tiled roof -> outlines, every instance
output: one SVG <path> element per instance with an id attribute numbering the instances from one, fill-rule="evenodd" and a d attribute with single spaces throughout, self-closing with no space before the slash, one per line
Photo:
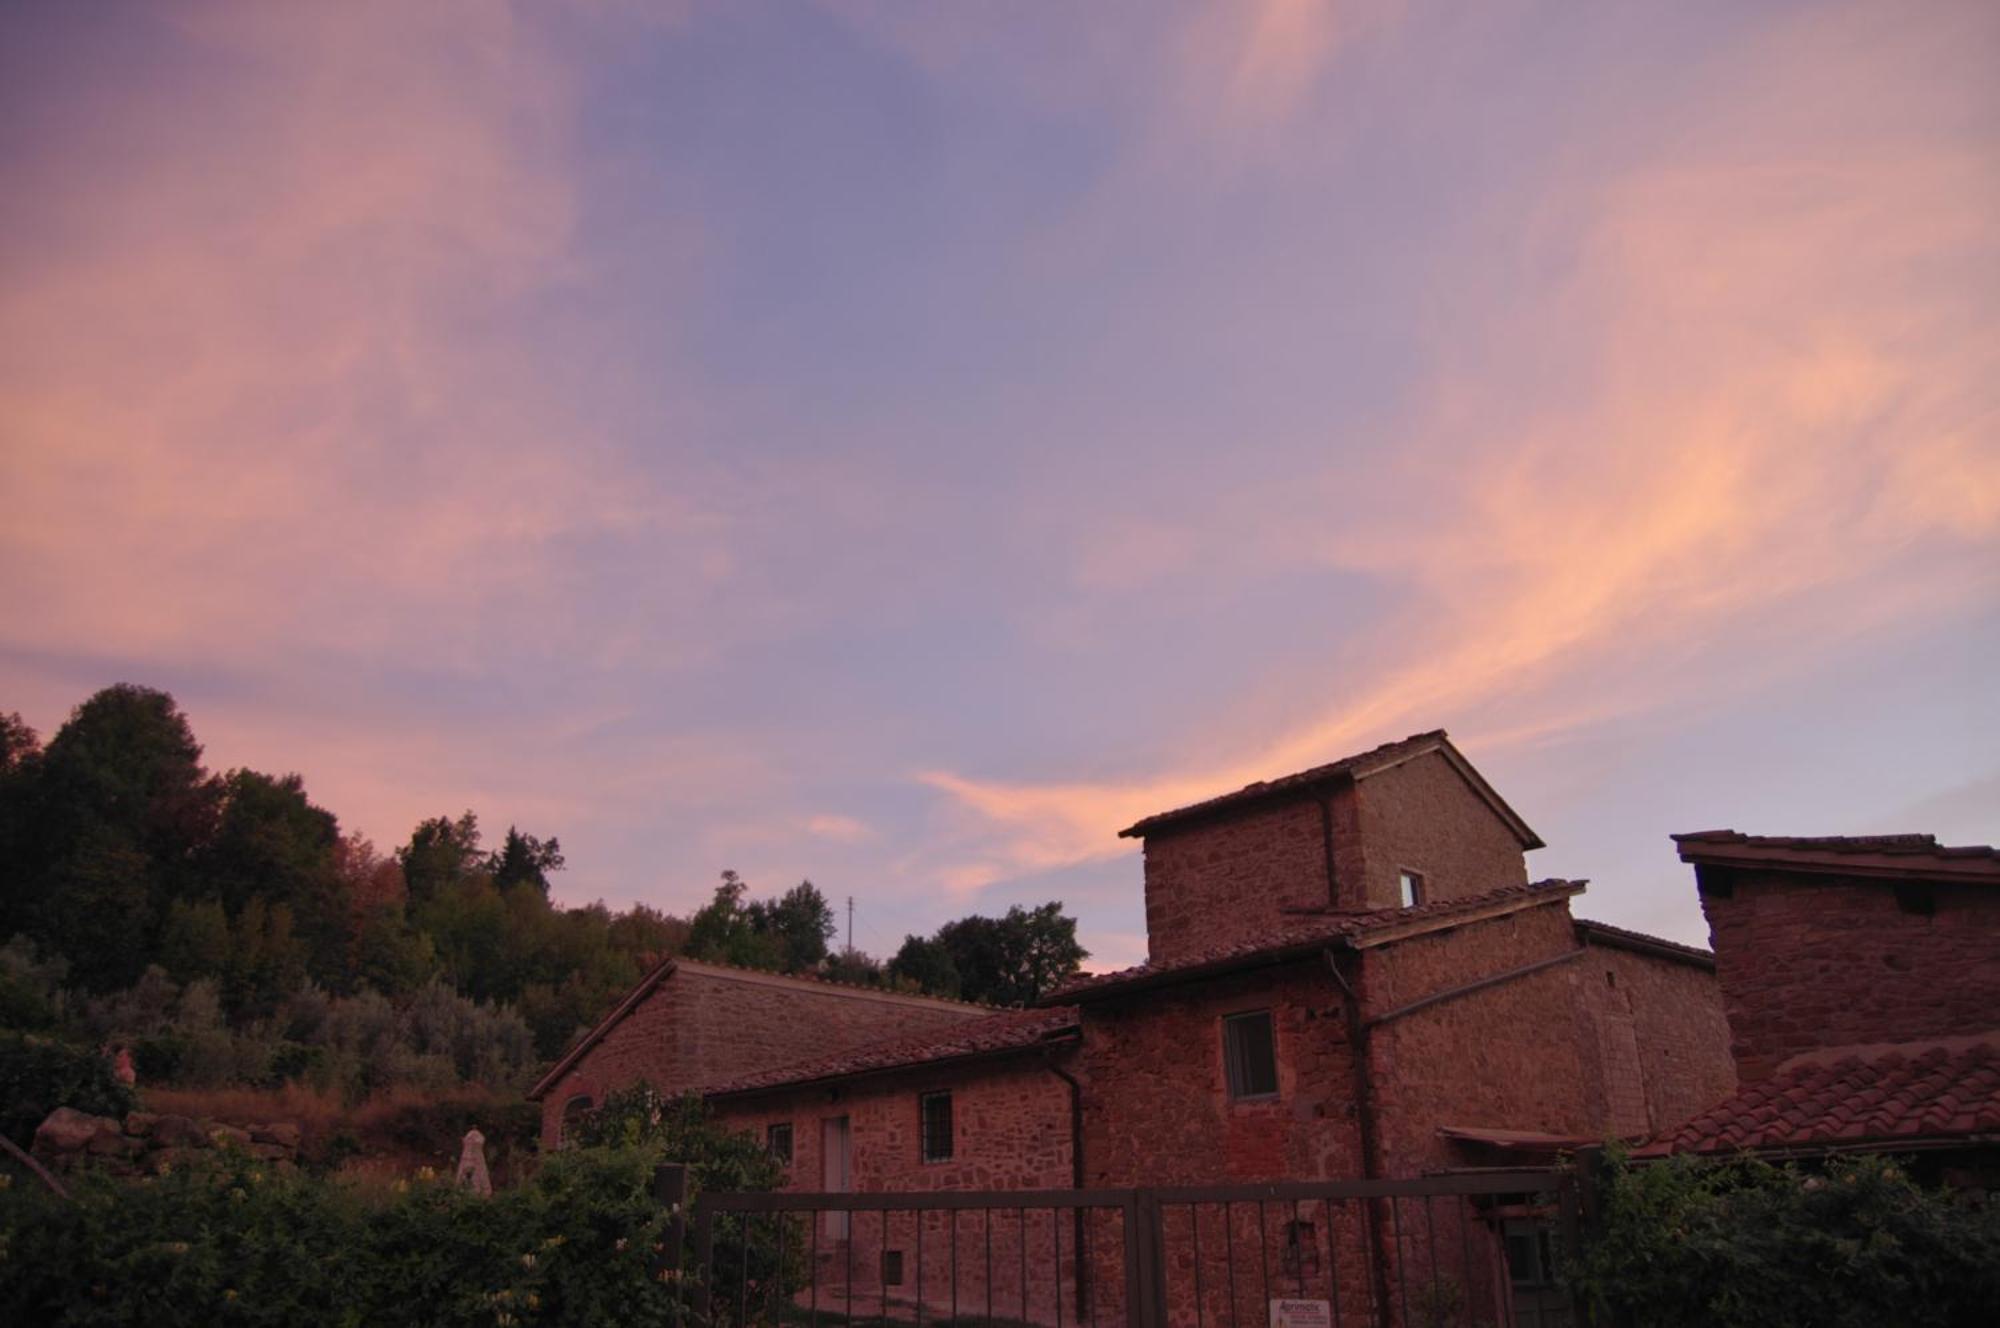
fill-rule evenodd
<path id="1" fill-rule="evenodd" d="M 2000 1132 L 2000 1029 L 1969 1037 L 1827 1049 L 1790 1058 L 1770 1076 L 1697 1116 L 1650 1150 L 1706 1152 L 1909 1144 Z"/>
<path id="2" fill-rule="evenodd" d="M 1078 1010 L 1073 1006 L 997 1012 L 940 1030 L 900 1036 L 858 1046 L 838 1053 L 784 1065 L 705 1088 L 704 1093 L 710 1096 L 744 1093 L 907 1068 L 933 1062 L 946 1062 L 1015 1052 L 1063 1039 L 1078 1027 Z"/>
<path id="3" fill-rule="evenodd" d="M 1288 959 L 1330 946 L 1360 946 L 1431 932 L 1490 911 L 1505 911 L 1569 897 L 1585 889 L 1585 881 L 1547 880 L 1520 886 L 1508 886 L 1467 897 L 1412 907 L 1307 915 L 1255 940 L 1214 947 L 1166 964 L 1146 963 L 1123 970 L 1081 978 L 1053 991 L 1046 999 L 1063 1002 L 1094 999 L 1118 991 Z"/>
<path id="4" fill-rule="evenodd" d="M 1144 837 L 1167 827 L 1224 809 L 1275 798 L 1343 778 L 1359 778 L 1437 749 L 1513 831 L 1527 849 L 1543 847 L 1541 840 L 1452 746 L 1444 729 L 1421 733 L 1297 773 L 1246 785 L 1240 789 L 1146 817 L 1119 832 L 1121 837 Z"/>
<path id="5" fill-rule="evenodd" d="M 1592 943 L 1626 949 L 1676 960 L 1713 971 L 1716 959 L 1712 951 L 1589 919 L 1577 918 L 1574 924 L 1578 937 Z"/>
<path id="6" fill-rule="evenodd" d="M 739 974 L 751 980 L 801 984 L 807 988 L 824 988 L 833 993 L 897 1003 L 922 1002 L 959 1009 L 970 1017 L 990 1007 L 949 998 L 898 992 L 807 974 L 786 974 L 708 961 L 696 961 L 670 955 L 643 976 L 583 1038 L 570 1047 L 526 1094 L 529 1101 L 540 1100 L 583 1056 L 644 1001 L 661 982 L 684 967 L 688 972 L 724 976 Z"/>
<path id="7" fill-rule="evenodd" d="M 1929 834 L 1898 834 L 1818 837 L 1750 835 L 1731 830 L 1717 830 L 1672 835 L 1682 861 L 1777 867 L 1823 867 L 1848 875 L 1878 875 L 2000 882 L 2000 849 L 1984 845 L 1946 846 Z"/>

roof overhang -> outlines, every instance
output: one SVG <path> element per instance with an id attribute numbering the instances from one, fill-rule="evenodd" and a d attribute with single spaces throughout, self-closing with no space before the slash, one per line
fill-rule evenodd
<path id="1" fill-rule="evenodd" d="M 784 1094 L 904 1074 L 933 1071 L 1045 1052 L 1050 1049 L 1073 1045 L 1081 1040 L 1081 1028 L 1073 1026 L 1051 1032 L 1032 1042 L 965 1052 L 889 1065 L 824 1074 L 767 1084 L 705 1092 L 704 1099 L 713 1102 L 739 1100 L 774 1094 Z"/>

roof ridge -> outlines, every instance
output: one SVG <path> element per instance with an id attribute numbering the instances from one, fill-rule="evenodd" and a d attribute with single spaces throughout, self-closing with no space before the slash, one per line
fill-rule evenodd
<path id="1" fill-rule="evenodd" d="M 1010 1008 L 923 992 L 913 992 L 843 980 L 812 973 L 793 973 L 707 959 L 697 959 L 679 955 L 673 957 L 677 962 L 768 978 L 792 980 L 838 989 L 854 991 L 861 994 L 925 1001 L 983 1011 L 1004 1011 Z"/>
<path id="2" fill-rule="evenodd" d="M 705 1097 L 777 1088 L 827 1079 L 916 1067 L 929 1062 L 1031 1047 L 1075 1022 L 1080 1014 L 1075 1005 L 994 1009 L 987 1016 L 939 1029 L 911 1031 L 869 1041 L 845 1049 L 791 1061 L 700 1088 Z"/>

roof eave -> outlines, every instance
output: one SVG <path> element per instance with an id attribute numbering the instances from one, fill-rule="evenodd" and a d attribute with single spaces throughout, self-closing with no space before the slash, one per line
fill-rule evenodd
<path id="1" fill-rule="evenodd" d="M 719 1101 L 739 1099 L 768 1094 L 793 1092 L 836 1084 L 850 1083 L 884 1076 L 943 1068 L 954 1068 L 966 1064 L 1040 1052 L 1052 1047 L 1071 1045 L 1081 1040 L 1080 1026 L 1071 1025 L 1054 1031 L 1031 1042 L 1013 1046 L 994 1048 L 853 1071 L 831 1073 L 755 1086 L 723 1089 L 702 1093 L 705 1101 Z"/>

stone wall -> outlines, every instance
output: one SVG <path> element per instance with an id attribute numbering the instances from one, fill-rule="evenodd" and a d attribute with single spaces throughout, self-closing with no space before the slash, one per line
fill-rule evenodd
<path id="1" fill-rule="evenodd" d="M 296 1162 L 301 1138 L 300 1126 L 290 1123 L 258 1124 L 243 1128 L 178 1115 L 132 1112 L 122 1120 L 88 1114 L 61 1106 L 39 1125 L 32 1146 L 33 1155 L 52 1170 L 69 1170 L 83 1165 L 99 1166 L 117 1175 L 157 1174 L 190 1161 L 208 1151 L 228 1147 L 276 1165 L 289 1166 Z"/>
<path id="2" fill-rule="evenodd" d="M 1622 1137 L 1670 1129 L 1734 1093 L 1737 1084 L 1720 986 L 1712 970 L 1680 961 L 1591 941 L 1584 957 L 1570 971 L 1580 1038 L 1599 1049 L 1596 1058 L 1586 1056 L 1587 1084 L 1595 1114 Z"/>
<path id="3" fill-rule="evenodd" d="M 835 1086 L 772 1092 L 715 1102 L 717 1119 L 762 1141 L 773 1123 L 790 1124 L 794 1136 L 789 1189 L 826 1189 L 824 1145 L 828 1120 L 847 1119 L 852 1192 L 1067 1189 L 1073 1184 L 1069 1087 L 1041 1059 L 1029 1057 L 882 1075 Z M 920 1273 L 917 1216 L 907 1212 L 818 1219 L 818 1232 L 802 1231 L 803 1248 L 816 1251 L 819 1306 L 837 1311 L 851 1300 L 872 1314 L 886 1293 L 893 1309 L 923 1300 L 930 1311 L 950 1313 L 954 1252 L 960 1311 L 983 1313 L 990 1290 L 996 1317 L 1041 1323 L 1055 1320 L 1055 1252 L 1060 1245 L 1065 1319 L 1073 1316 L 1078 1235 L 1072 1218 L 1053 1223 L 1047 1209 L 1021 1215 L 1009 1210 L 992 1215 L 932 1213 L 923 1217 Z M 925 1162 L 920 1152 L 919 1097 L 936 1091 L 952 1095 L 953 1148 L 950 1160 Z M 903 1279 L 884 1287 L 884 1251 L 900 1253 Z M 987 1279 L 989 1240 L 994 1275 Z"/>
<path id="4" fill-rule="evenodd" d="M 1950 1036 L 1994 1026 L 2000 1005 L 2000 894 L 1990 886 L 1949 884 L 1903 886 L 1892 880 L 1788 872 L 1702 868 L 1702 906 L 1709 922 L 1738 1075 L 1746 1083 L 1764 1077 L 1787 1057 L 1816 1048 Z"/>
<path id="5" fill-rule="evenodd" d="M 748 1074 L 894 1036 L 942 1028 L 987 1013 L 983 1007 L 683 961 L 543 1095 L 543 1146 L 557 1146 L 563 1109 L 574 1097 L 600 1104 L 606 1095 L 643 1079 L 665 1094 L 712 1086 Z"/>
<path id="6" fill-rule="evenodd" d="M 1399 872 L 1410 869 L 1423 875 L 1427 902 L 1443 901 L 1528 882 L 1522 842 L 1441 753 L 1431 752 L 1365 778 L 1356 785 L 1362 880 L 1353 884 L 1342 878 L 1344 906 L 1358 908 L 1392 908 L 1400 905 Z"/>
<path id="7" fill-rule="evenodd" d="M 1254 806 L 1166 828 L 1146 838 L 1144 850 L 1145 899 L 1149 954 L 1153 963 L 1172 963 L 1192 953 L 1268 936 L 1282 924 L 1285 909 L 1325 907 L 1329 901 L 1324 828 L 1319 804 L 1308 798 Z"/>

